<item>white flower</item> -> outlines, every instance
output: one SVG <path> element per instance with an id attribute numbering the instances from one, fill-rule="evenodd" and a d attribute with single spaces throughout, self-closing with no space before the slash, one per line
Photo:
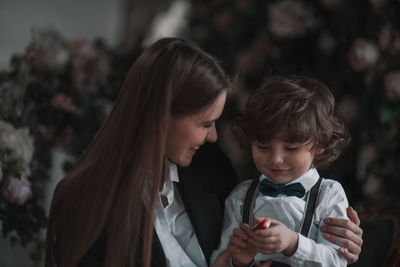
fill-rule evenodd
<path id="1" fill-rule="evenodd" d="M 4 195 L 7 200 L 11 203 L 18 204 L 16 205 L 21 205 L 25 203 L 32 195 L 30 182 L 27 180 L 25 176 L 23 176 L 19 179 L 15 178 L 11 178 L 6 188 L 3 192 Z"/>
<path id="2" fill-rule="evenodd" d="M 357 71 L 363 71 L 373 66 L 377 61 L 379 57 L 379 51 L 377 46 L 373 42 L 362 39 L 357 39 L 353 44 L 350 50 L 349 55 L 349 61 L 353 69 Z"/>
<path id="3" fill-rule="evenodd" d="M 15 129 L 12 125 L 6 122 L 0 120 L 0 147 L 7 148 L 11 149 L 11 156 L 17 159 L 20 163 L 22 169 L 27 169 L 29 164 L 32 159 L 34 149 L 33 138 L 29 134 L 28 128 Z"/>
<path id="4" fill-rule="evenodd" d="M 384 79 L 385 90 L 388 98 L 393 101 L 399 101 L 400 99 L 400 71 L 393 71 L 386 74 L 386 75 Z"/>
<path id="5" fill-rule="evenodd" d="M 268 20 L 269 29 L 271 33 L 280 38 L 285 38 L 298 37 L 304 34 L 307 29 L 315 27 L 317 23 L 310 10 L 301 2 L 293 0 L 283 0 L 269 6 L 268 14 L 269 22 Z"/>

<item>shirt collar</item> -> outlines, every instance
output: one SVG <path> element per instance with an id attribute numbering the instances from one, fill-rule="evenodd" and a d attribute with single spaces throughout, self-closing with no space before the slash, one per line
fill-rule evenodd
<path id="1" fill-rule="evenodd" d="M 168 160 L 167 163 L 168 161 L 169 167 L 169 177 L 172 182 L 179 182 L 179 178 L 178 174 L 177 165 Z"/>
<path id="2" fill-rule="evenodd" d="M 160 190 L 160 194 L 166 196 L 170 202 L 171 201 L 172 201 L 174 194 L 173 182 L 179 182 L 179 178 L 177 169 L 177 165 L 168 160 L 165 160 L 165 174 L 163 187 L 161 191 Z"/>
<path id="3" fill-rule="evenodd" d="M 299 177 L 292 181 L 286 184 L 290 184 L 298 182 L 301 183 L 306 191 L 307 192 L 316 184 L 320 176 L 319 175 L 318 171 L 314 168 L 310 168 L 309 170 Z M 266 179 L 271 180 L 263 174 L 259 177 L 259 179 L 260 181 L 264 179 Z"/>

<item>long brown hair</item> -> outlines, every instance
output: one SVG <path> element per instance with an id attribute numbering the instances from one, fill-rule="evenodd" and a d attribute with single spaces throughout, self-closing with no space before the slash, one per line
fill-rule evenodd
<path id="1" fill-rule="evenodd" d="M 158 41 L 143 51 L 130 70 L 110 114 L 90 144 L 73 167 L 59 183 L 54 192 L 47 229 L 46 252 L 46 267 L 58 266 L 67 267 L 76 266 L 89 249 L 101 235 L 105 235 L 106 245 L 105 266 L 149 266 L 152 242 L 154 209 L 156 197 L 163 180 L 163 169 L 167 128 L 170 116 L 183 116 L 198 112 L 214 102 L 220 93 L 228 89 L 230 85 L 223 71 L 213 58 L 186 41 L 176 38 L 165 38 Z"/>
<path id="2" fill-rule="evenodd" d="M 237 119 L 235 130 L 242 138 L 242 144 L 245 145 L 250 141 L 268 142 L 276 138 L 280 138 L 290 143 L 298 143 L 313 142 L 314 148 L 321 148 L 325 151 L 321 154 L 316 154 L 313 162 L 315 167 L 324 167 L 337 158 L 350 141 L 350 137 L 343 124 L 335 114 L 335 103 L 333 94 L 325 85 L 318 81 L 308 77 L 293 75 L 286 77 L 274 77 L 269 79 L 258 89 L 252 92 L 246 104 L 244 115 Z"/>

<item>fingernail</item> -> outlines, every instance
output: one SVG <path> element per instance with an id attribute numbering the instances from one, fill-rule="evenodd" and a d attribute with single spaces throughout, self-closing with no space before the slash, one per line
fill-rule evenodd
<path id="1" fill-rule="evenodd" d="M 323 234 L 324 238 L 328 239 L 331 238 L 331 234 L 325 233 Z"/>

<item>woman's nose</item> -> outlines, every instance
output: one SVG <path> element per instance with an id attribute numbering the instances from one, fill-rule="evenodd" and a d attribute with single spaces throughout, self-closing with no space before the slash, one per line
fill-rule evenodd
<path id="1" fill-rule="evenodd" d="M 214 125 L 209 129 L 208 133 L 206 137 L 206 141 L 209 142 L 216 142 L 218 137 L 217 134 L 215 125 Z"/>

